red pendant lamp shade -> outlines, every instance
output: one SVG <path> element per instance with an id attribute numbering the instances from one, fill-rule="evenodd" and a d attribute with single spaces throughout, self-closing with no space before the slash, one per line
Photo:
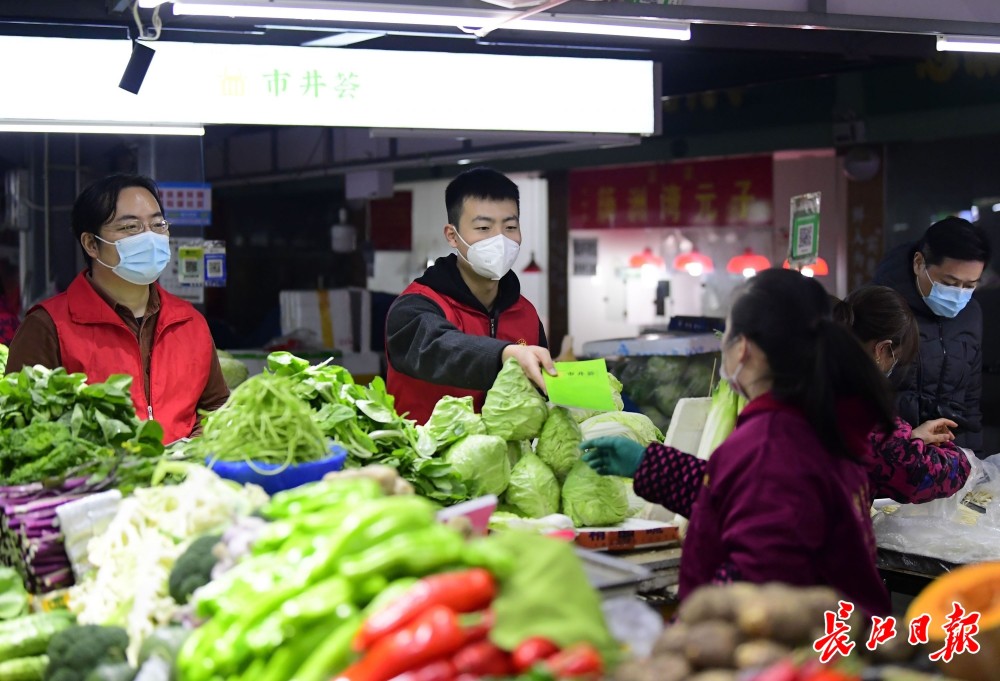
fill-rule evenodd
<path id="1" fill-rule="evenodd" d="M 673 269 L 684 271 L 693 276 L 699 276 L 706 273 L 710 273 L 714 271 L 714 263 L 709 257 L 696 250 L 692 250 L 691 252 L 681 253 L 673 260 Z"/>
<path id="2" fill-rule="evenodd" d="M 663 259 L 652 252 L 650 248 L 646 247 L 642 251 L 631 256 L 629 260 L 629 268 L 639 268 L 646 265 L 650 265 L 656 267 L 663 267 L 665 264 Z"/>
<path id="3" fill-rule="evenodd" d="M 827 261 L 821 257 L 818 257 L 815 263 L 801 267 L 800 271 L 803 275 L 811 277 L 816 276 L 825 276 L 829 275 L 829 267 Z M 785 259 L 783 266 L 786 269 L 790 269 L 789 261 Z"/>
<path id="4" fill-rule="evenodd" d="M 736 274 L 741 274 L 746 277 L 753 276 L 758 272 L 767 269 L 771 266 L 770 261 L 764 256 L 754 253 L 751 248 L 746 248 L 743 254 L 734 257 L 727 263 L 727 271 Z"/>

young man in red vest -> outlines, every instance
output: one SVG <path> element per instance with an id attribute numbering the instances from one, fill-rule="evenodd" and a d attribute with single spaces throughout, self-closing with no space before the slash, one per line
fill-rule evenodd
<path id="1" fill-rule="evenodd" d="M 463 172 L 447 186 L 445 198 L 449 223 L 444 226 L 444 237 L 458 253 L 440 258 L 422 276 L 409 285 L 391 307 L 386 321 L 387 389 L 396 398 L 395 409 L 422 424 L 427 421 L 436 402 L 445 395 L 473 397 L 477 412 L 480 408 L 504 361 L 513 356 L 533 383 L 544 391 L 543 371 L 556 374 L 542 325 L 534 306 L 521 295 L 518 278 L 510 269 L 518 254 L 521 237 L 519 217 L 519 193 L 517 185 L 503 174 L 486 167 Z"/>
<path id="2" fill-rule="evenodd" d="M 27 314 L 11 344 L 7 372 L 18 372 L 24 365 L 63 366 L 69 372 L 87 373 L 89 382 L 102 382 L 115 373 L 133 375 L 131 394 L 139 418 L 155 418 L 164 428 L 166 443 L 200 432 L 198 410 L 214 410 L 224 403 L 229 394 L 206 321 L 191 304 L 166 292 L 155 282 L 170 260 L 169 231 L 157 189 L 151 178 L 131 175 L 113 175 L 88 186 L 75 201 L 72 214 L 73 229 L 89 267 L 75 278 L 67 290 L 33 307 Z"/>

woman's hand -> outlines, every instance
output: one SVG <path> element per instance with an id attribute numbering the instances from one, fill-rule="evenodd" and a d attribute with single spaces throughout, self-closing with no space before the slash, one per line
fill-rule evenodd
<path id="1" fill-rule="evenodd" d="M 946 417 L 927 421 L 912 430 L 911 439 L 921 439 L 925 444 L 934 445 L 952 441 L 955 437 L 951 430 L 959 425 Z"/>
<path id="2" fill-rule="evenodd" d="M 582 459 L 596 471 L 603 475 L 613 475 L 630 478 L 634 477 L 646 451 L 646 447 L 630 439 L 623 437 L 608 437 L 596 438 L 582 442 L 579 446 L 584 453 Z"/>

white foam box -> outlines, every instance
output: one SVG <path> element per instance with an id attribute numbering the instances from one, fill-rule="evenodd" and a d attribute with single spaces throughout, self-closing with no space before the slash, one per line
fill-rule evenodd
<path id="1" fill-rule="evenodd" d="M 367 352 L 371 350 L 371 299 L 369 290 L 358 288 L 341 288 L 322 291 L 302 290 L 288 290 L 280 292 L 281 331 L 284 336 L 301 329 L 312 330 L 323 343 L 344 352 Z"/>

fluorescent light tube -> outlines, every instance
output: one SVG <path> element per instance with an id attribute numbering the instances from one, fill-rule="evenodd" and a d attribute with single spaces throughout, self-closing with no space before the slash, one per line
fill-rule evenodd
<path id="1" fill-rule="evenodd" d="M 9 121 L 0 120 L 0 132 L 57 133 L 121 134 L 152 135 L 173 135 L 202 136 L 206 133 L 204 127 L 200 125 L 179 125 L 88 123 L 58 122 L 28 121 Z"/>
<path id="2" fill-rule="evenodd" d="M 400 7 L 399 11 L 383 9 L 365 9 L 356 4 L 350 7 L 333 3 L 313 3 L 279 4 L 275 2 L 262 5 L 243 3 L 205 3 L 180 1 L 173 4 L 174 15 L 237 17 L 271 19 L 286 19 L 316 21 L 422 25 L 435 26 L 452 26 L 479 25 L 502 17 L 491 15 L 459 14 L 438 8 L 422 8 L 419 12 L 407 11 L 406 6 Z"/>
<path id="3" fill-rule="evenodd" d="M 990 53 L 1000 53 L 1000 37 L 980 36 L 957 36 L 939 35 L 937 39 L 937 51 L 960 51 Z"/>
<path id="4" fill-rule="evenodd" d="M 283 3 L 277 0 L 269 3 L 176 1 L 173 5 L 173 13 L 177 15 L 233 17 L 292 20 L 465 27 L 493 27 L 489 30 L 520 30 L 682 40 L 690 40 L 690 27 L 689 23 L 655 19 L 551 15 L 535 15 L 521 20 L 507 12 L 478 11 L 472 10 L 459 14 L 449 8 L 427 7 L 417 9 L 413 6 L 376 4 L 366 8 L 362 3 L 312 2 L 308 0 Z"/>

